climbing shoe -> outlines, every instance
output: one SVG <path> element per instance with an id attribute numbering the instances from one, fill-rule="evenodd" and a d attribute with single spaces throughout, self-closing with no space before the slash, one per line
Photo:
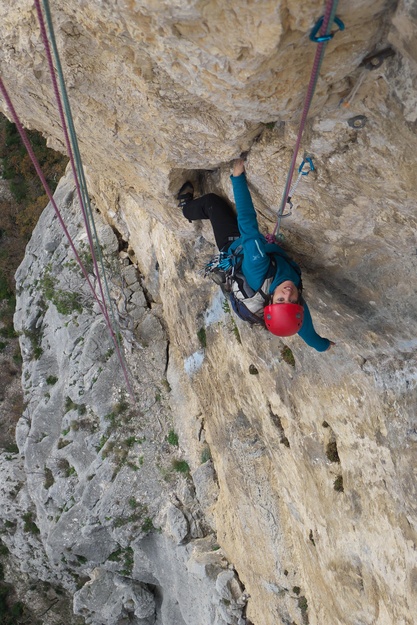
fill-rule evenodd
<path id="1" fill-rule="evenodd" d="M 190 181 L 186 181 L 182 186 L 179 191 L 177 195 L 177 200 L 179 201 L 178 206 L 182 208 L 189 202 L 193 200 L 194 194 L 194 189 L 193 185 Z"/>

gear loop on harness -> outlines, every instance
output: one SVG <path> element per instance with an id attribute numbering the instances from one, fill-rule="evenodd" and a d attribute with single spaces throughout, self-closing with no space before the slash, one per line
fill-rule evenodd
<path id="1" fill-rule="evenodd" d="M 316 36 L 323 24 L 324 17 L 322 15 L 316 23 L 311 32 L 309 36 L 310 40 L 317 43 L 321 43 L 326 42 L 332 39 L 337 32 L 344 30 L 345 26 L 343 22 L 340 18 L 336 17 L 335 16 L 334 21 L 339 28 L 335 31 L 326 35 Z"/>

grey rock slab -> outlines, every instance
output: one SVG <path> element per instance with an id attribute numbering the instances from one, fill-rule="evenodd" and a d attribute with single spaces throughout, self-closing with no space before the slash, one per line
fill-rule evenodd
<path id="1" fill-rule="evenodd" d="M 171 504 L 167 507 L 166 512 L 166 530 L 168 534 L 172 537 L 177 544 L 181 544 L 184 540 L 189 532 L 189 528 L 187 519 L 183 512 L 177 507 Z"/>
<path id="2" fill-rule="evenodd" d="M 121 619 L 128 617 L 138 619 L 133 621 L 139 625 L 154 625 L 155 601 L 153 595 L 139 583 L 98 568 L 93 571 L 91 578 L 74 596 L 74 612 L 83 616 L 90 625 L 114 625 L 121 622 Z"/>
<path id="3" fill-rule="evenodd" d="M 122 271 L 122 275 L 125 281 L 128 286 L 135 284 L 138 280 L 138 273 L 137 269 L 134 265 L 130 265 L 128 266 L 123 268 Z"/>

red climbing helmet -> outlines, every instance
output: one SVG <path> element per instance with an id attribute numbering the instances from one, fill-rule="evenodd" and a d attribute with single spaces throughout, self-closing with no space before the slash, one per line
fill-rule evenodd
<path id="1" fill-rule="evenodd" d="M 302 327 L 304 316 L 304 310 L 302 305 L 292 303 L 268 304 L 264 309 L 264 320 L 268 330 L 275 335 L 282 337 L 290 336 L 297 333 Z"/>

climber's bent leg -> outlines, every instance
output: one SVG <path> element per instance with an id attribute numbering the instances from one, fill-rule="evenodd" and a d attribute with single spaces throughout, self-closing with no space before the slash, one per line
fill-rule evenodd
<path id="1" fill-rule="evenodd" d="M 232 241 L 240 236 L 237 222 L 237 218 L 232 208 L 227 201 L 214 193 L 210 193 L 189 202 L 183 208 L 183 215 L 190 221 L 205 219 L 210 219 L 217 246 L 220 250 L 229 245 Z"/>

